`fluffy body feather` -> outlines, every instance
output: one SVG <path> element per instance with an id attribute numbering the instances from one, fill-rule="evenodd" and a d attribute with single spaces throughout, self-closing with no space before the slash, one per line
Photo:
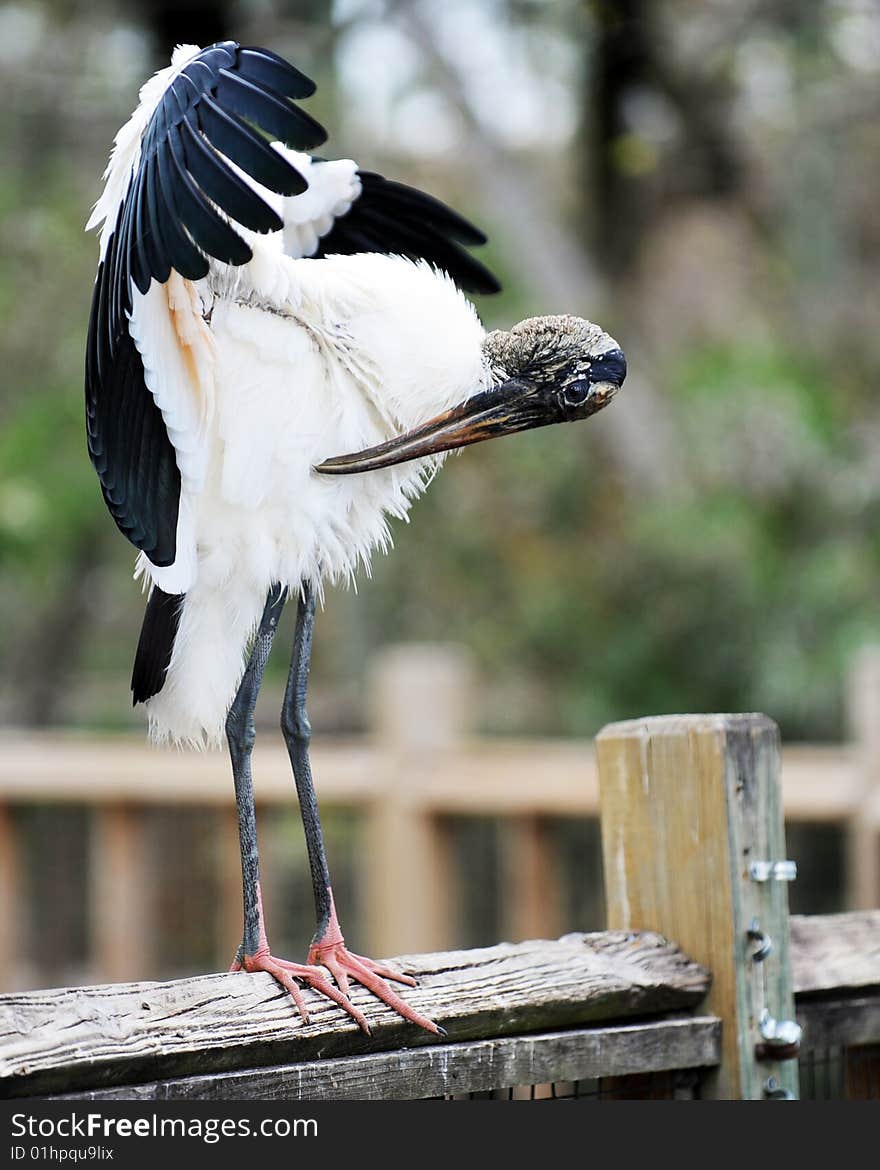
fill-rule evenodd
<path id="1" fill-rule="evenodd" d="M 317 475 L 311 468 L 336 452 L 371 445 L 425 420 L 484 386 L 488 375 L 482 353 L 483 331 L 473 309 L 450 280 L 425 265 L 373 253 L 315 261 L 287 259 L 275 239 L 258 240 L 253 262 L 239 268 L 218 267 L 194 289 L 201 312 L 192 308 L 193 358 L 187 362 L 161 286 L 154 285 L 134 316 L 148 383 L 163 411 L 183 475 L 176 561 L 169 567 L 156 567 L 141 553 L 137 568 L 166 593 L 186 593 L 165 686 L 147 705 L 154 737 L 198 743 L 219 741 L 226 712 L 240 680 L 246 648 L 271 583 L 278 581 L 297 591 L 301 581 L 351 580 L 359 564 L 368 565 L 372 550 L 389 546 L 388 516 L 403 517 L 437 461 L 425 461 L 351 480 Z"/>

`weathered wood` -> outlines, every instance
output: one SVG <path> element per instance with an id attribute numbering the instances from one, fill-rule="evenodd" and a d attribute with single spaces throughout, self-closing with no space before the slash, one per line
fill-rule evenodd
<path id="1" fill-rule="evenodd" d="M 713 1017 L 690 1017 L 640 1023 L 525 1035 L 380 1053 L 168 1080 L 63 1095 L 65 1099 L 110 1100 L 414 1100 L 504 1089 L 518 1086 L 647 1074 L 661 1071 L 705 1068 L 717 1063 L 720 1047 L 720 1022 Z"/>
<path id="2" fill-rule="evenodd" d="M 602 830 L 608 925 L 613 928 L 661 930 L 712 971 L 713 981 L 705 1008 L 723 1020 L 722 1062 L 705 1087 L 705 1095 L 739 1099 L 761 1099 L 766 1078 L 773 1075 L 782 1087 L 797 1092 L 796 1062 L 758 1061 L 754 1047 L 762 1040 L 757 1021 L 763 1007 L 777 1020 L 792 1020 L 794 1011 L 788 956 L 787 888 L 783 882 L 753 882 L 748 875 L 749 863 L 756 859 L 783 860 L 785 848 L 778 778 L 778 729 L 762 715 L 697 715 L 662 717 L 609 725 L 597 737 L 602 807 Z M 751 962 L 756 946 L 747 933 L 754 919 L 772 940 L 773 951 L 764 963 Z"/>
<path id="3" fill-rule="evenodd" d="M 845 1094 L 847 1100 L 880 1100 L 880 1045 L 874 1044 L 869 1046 L 848 1049 L 845 1055 Z"/>
<path id="4" fill-rule="evenodd" d="M 854 1055 L 846 1060 L 846 1070 L 863 1085 L 867 1067 L 857 1050 L 863 1046 L 880 1044 L 880 911 L 861 911 L 832 915 L 791 917 L 791 959 L 798 1021 L 803 1030 L 802 1052 L 853 1049 Z"/>
<path id="5" fill-rule="evenodd" d="M 872 987 L 877 988 L 880 1000 L 880 909 L 831 915 L 792 916 L 790 920 L 791 938 L 791 959 L 794 987 L 797 995 L 820 994 L 829 997 L 841 993 L 853 993 Z"/>
<path id="6" fill-rule="evenodd" d="M 194 979 L 36 992 L 0 997 L 0 1083 L 10 1095 L 30 1095 L 290 1062 L 438 1043 L 426 1033 L 417 1031 L 358 987 L 352 997 L 366 1014 L 374 1034 L 368 1039 L 330 1002 L 307 992 L 311 1023 L 303 1026 L 288 997 L 268 975 L 220 974 Z M 404 993 L 416 1009 L 442 1021 L 452 1040 L 481 1039 L 683 1009 L 704 997 L 709 975 L 658 935 L 611 932 L 459 952 L 405 957 L 397 961 L 419 978 L 420 987 Z"/>
<path id="7" fill-rule="evenodd" d="M 796 1005 L 797 1019 L 803 1030 L 801 1051 L 822 1050 L 880 1043 L 880 995 L 872 995 L 837 997 L 798 997 Z"/>

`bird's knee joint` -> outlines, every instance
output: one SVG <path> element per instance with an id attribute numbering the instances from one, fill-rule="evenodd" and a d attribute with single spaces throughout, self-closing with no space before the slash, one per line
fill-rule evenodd
<path id="1" fill-rule="evenodd" d="M 237 751 L 244 754 L 250 754 L 254 748 L 256 737 L 255 727 L 252 720 L 245 719 L 236 712 L 230 711 L 225 724 L 225 729 L 228 742 L 232 751 Z"/>
<path id="2" fill-rule="evenodd" d="M 301 745 L 308 745 L 311 737 L 311 724 L 305 711 L 297 711 L 293 712 L 283 711 L 281 721 L 281 727 L 286 742 Z"/>

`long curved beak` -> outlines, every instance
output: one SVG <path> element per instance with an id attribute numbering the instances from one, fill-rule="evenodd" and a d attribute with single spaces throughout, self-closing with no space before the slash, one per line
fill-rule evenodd
<path id="1" fill-rule="evenodd" d="M 365 450 L 328 459 L 313 469 L 323 474 L 344 475 L 376 470 L 536 427 L 586 418 L 600 410 L 613 398 L 626 377 L 626 358 L 616 346 L 587 362 L 582 377 L 557 385 L 553 379 L 533 380 L 526 376 L 515 377 L 481 392 L 404 434 Z"/>
<path id="2" fill-rule="evenodd" d="M 513 379 L 479 393 L 409 432 L 362 451 L 328 459 L 314 468 L 319 473 L 341 475 L 376 470 L 411 460 L 432 455 L 557 421 L 557 417 L 547 417 L 547 406 L 533 384 L 523 379 Z"/>

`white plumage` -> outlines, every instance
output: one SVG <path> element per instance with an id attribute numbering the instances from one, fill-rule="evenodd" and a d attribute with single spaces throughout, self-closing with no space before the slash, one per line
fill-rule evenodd
<path id="1" fill-rule="evenodd" d="M 183 475 L 176 562 L 160 569 L 140 553 L 137 569 L 167 593 L 187 593 L 165 687 L 147 705 L 155 738 L 217 743 L 243 668 L 246 648 L 272 582 L 282 582 L 296 592 L 301 581 L 349 580 L 375 549 L 389 546 L 388 516 L 402 517 L 423 486 L 437 458 L 352 478 L 316 475 L 312 467 L 336 453 L 375 445 L 447 408 L 481 388 L 488 377 L 482 353 L 483 330 L 472 307 L 448 278 L 424 264 L 373 254 L 293 261 L 281 253 L 281 239 L 258 240 L 252 263 L 236 268 L 220 266 L 196 286 L 192 310 L 178 310 L 193 333 L 192 362 L 184 361 L 161 285 L 140 300 L 133 319 L 150 389 L 163 411 Z"/>
<path id="2" fill-rule="evenodd" d="M 402 517 L 442 456 L 356 478 L 319 476 L 311 468 L 329 456 L 382 442 L 478 391 L 488 376 L 482 352 L 483 331 L 475 311 L 449 278 L 426 263 L 373 253 L 304 260 L 361 191 L 355 162 L 318 162 L 277 142 L 272 144 L 309 182 L 308 190 L 292 199 L 278 196 L 227 160 L 227 164 L 283 218 L 283 230 L 263 236 L 231 221 L 253 251 L 251 262 L 235 267 L 211 260 L 208 277 L 190 282 L 173 271 L 164 285 L 153 280 L 146 295 L 133 289 L 129 329 L 142 360 L 147 387 L 161 410 L 182 478 L 175 563 L 160 568 L 140 552 L 135 573 L 170 594 L 186 594 L 165 686 L 148 704 L 152 737 L 196 745 L 220 743 L 224 721 L 244 668 L 246 651 L 270 586 L 277 581 L 297 593 L 301 583 L 350 580 L 375 549 L 390 545 L 387 517 Z M 160 99 L 179 70 L 201 50 L 181 45 L 168 66 L 141 88 L 141 104 L 117 136 L 101 197 L 87 226 L 103 223 L 102 256 L 140 157 L 141 137 Z"/>
<path id="3" fill-rule="evenodd" d="M 359 475 L 317 474 L 313 467 L 342 453 L 373 448 L 477 395 L 497 378 L 529 369 L 531 380 L 499 385 L 494 410 L 507 431 L 587 415 L 608 400 L 593 392 L 604 376 L 590 364 L 618 353 L 614 340 L 579 318 L 536 319 L 489 345 L 476 314 L 451 277 L 424 261 L 386 254 L 391 240 L 412 256 L 436 256 L 468 286 L 496 290 L 494 278 L 460 246 L 482 242 L 479 230 L 430 196 L 359 170 L 352 160 L 327 162 L 256 136 L 238 116 L 279 118 L 305 140 L 322 132 L 273 90 L 274 83 L 301 92 L 304 79 L 277 57 L 228 42 L 204 51 L 185 45 L 141 90 L 141 104 L 118 134 L 89 228 L 104 224 L 86 370 L 90 449 L 109 506 L 121 529 L 140 549 L 135 573 L 174 599 L 185 594 L 165 664 L 157 662 L 144 693 L 155 739 L 217 744 L 245 665 L 245 653 L 270 586 L 279 582 L 295 594 L 304 583 L 347 580 L 390 540 L 387 517 L 402 517 L 443 457 L 439 455 Z M 505 396 L 532 386 L 538 397 L 522 402 L 517 419 L 505 417 Z M 449 446 L 501 433 L 488 425 Z M 322 255 L 327 240 L 347 254 Z"/>

